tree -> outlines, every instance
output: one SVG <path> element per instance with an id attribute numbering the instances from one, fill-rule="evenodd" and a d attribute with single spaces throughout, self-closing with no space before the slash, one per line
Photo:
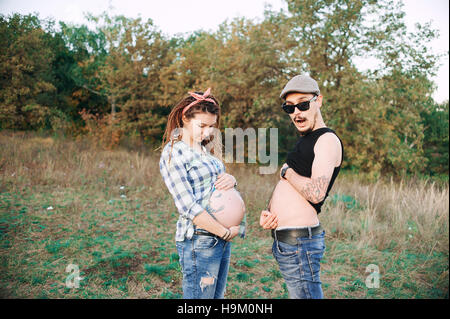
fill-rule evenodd
<path id="1" fill-rule="evenodd" d="M 288 45 L 286 41 L 290 29 L 283 23 L 285 17 L 269 10 L 265 11 L 265 20 L 261 23 L 256 23 L 244 18 L 239 18 L 221 24 L 217 32 L 211 34 L 201 31 L 196 32 L 183 41 L 179 41 L 177 58 L 172 65 L 165 70 L 165 75 L 162 79 L 163 85 L 170 88 L 171 93 L 179 99 L 189 91 L 195 90 L 200 91 L 210 87 L 215 97 L 219 100 L 222 109 L 221 128 L 260 128 L 279 127 L 281 132 L 280 136 L 283 140 L 293 134 L 283 134 L 291 128 L 290 123 L 281 110 L 281 101 L 278 96 L 286 80 L 289 61 L 285 55 Z"/>
<path id="2" fill-rule="evenodd" d="M 424 148 L 425 156 L 428 160 L 426 168 L 426 173 L 430 175 L 441 174 L 448 174 L 449 162 L 449 103 L 448 100 L 440 104 L 435 104 L 426 112 L 422 113 L 422 124 L 424 127 Z"/>
<path id="3" fill-rule="evenodd" d="M 430 96 L 434 87 L 430 79 L 434 73 L 438 57 L 428 52 L 427 43 L 436 36 L 436 32 L 428 25 L 419 25 L 417 32 L 408 34 L 403 19 L 404 15 L 401 4 L 395 5 L 393 1 L 357 0 L 287 0 L 290 14 L 291 36 L 299 45 L 292 51 L 293 70 L 300 72 L 306 71 L 319 80 L 325 101 L 323 114 L 326 122 L 340 134 L 344 142 L 346 150 L 346 162 L 344 166 L 357 168 L 374 174 L 385 173 L 399 174 L 424 170 L 423 129 L 420 123 L 420 113 L 430 102 Z M 376 58 L 380 64 L 374 71 L 362 72 L 357 69 L 354 62 L 356 58 L 366 59 L 371 57 Z"/>
<path id="4" fill-rule="evenodd" d="M 417 25 L 415 32 L 407 32 L 401 3 L 390 0 L 286 0 L 289 10 L 276 12 L 267 8 L 262 22 L 239 18 L 223 22 L 216 32 L 197 31 L 185 37 L 166 38 L 151 21 L 104 14 L 87 17 L 94 29 L 60 23 L 61 31 L 56 32 L 51 21 L 41 22 L 38 17 L 16 15 L 0 19 L 0 43 L 4 49 L 0 53 L 0 128 L 34 129 L 55 127 L 53 119 L 78 121 L 81 110 L 82 123 L 98 136 L 109 135 L 116 144 L 121 134 L 133 135 L 152 142 L 160 141 L 169 111 L 188 91 L 212 88 L 222 107 L 221 127 L 242 128 L 277 127 L 279 131 L 279 156 L 282 161 L 298 136 L 288 116 L 281 111 L 279 94 L 291 76 L 306 72 L 318 80 L 324 99 L 322 110 L 325 121 L 343 139 L 345 150 L 344 167 L 368 173 L 375 178 L 381 174 L 440 173 L 448 164 L 448 154 L 442 150 L 448 143 L 448 136 L 434 131 L 446 113 L 445 105 L 437 107 L 431 97 L 435 85 L 431 80 L 440 57 L 429 50 L 428 43 L 438 35 L 430 24 Z M 376 61 L 378 65 L 366 70 L 358 70 L 357 61 Z"/>
<path id="5" fill-rule="evenodd" d="M 162 106 L 166 101 L 160 79 L 162 70 L 171 63 L 173 58 L 171 49 L 172 43 L 166 40 L 153 24 L 150 19 L 144 22 L 141 18 L 133 19 L 122 16 L 111 17 L 104 13 L 99 16 L 88 16 L 89 21 L 93 22 L 96 26 L 95 32 L 83 28 L 81 32 L 73 33 L 82 35 L 80 48 L 88 42 L 91 50 L 83 49 L 83 58 L 74 74 L 78 75 L 78 82 L 80 86 L 95 94 L 106 98 L 110 107 L 110 118 L 123 133 L 137 134 L 145 139 L 154 141 L 162 135 L 166 118 L 160 114 Z"/>
<path id="6" fill-rule="evenodd" d="M 55 56 L 45 38 L 45 32 L 41 26 L 41 22 L 38 17 L 31 15 L 22 16 L 17 14 L 7 17 L 0 15 L 0 45 L 2 49 L 0 53 L 0 128 L 17 129 L 38 129 L 45 126 L 46 119 L 50 114 L 50 106 L 45 95 L 53 93 L 56 89 L 52 82 L 51 64 Z"/>
<path id="7" fill-rule="evenodd" d="M 60 22 L 61 32 L 65 45 L 69 52 L 68 58 L 70 62 L 67 67 L 68 78 L 74 83 L 72 89 L 68 92 L 67 96 L 74 108 L 74 117 L 79 119 L 79 112 L 84 109 L 91 114 L 98 114 L 102 116 L 109 113 L 111 108 L 104 92 L 101 92 L 101 84 L 99 74 L 99 69 L 104 65 L 108 53 L 106 49 L 106 39 L 104 34 L 95 30 L 91 30 L 85 25 L 77 26 Z"/>

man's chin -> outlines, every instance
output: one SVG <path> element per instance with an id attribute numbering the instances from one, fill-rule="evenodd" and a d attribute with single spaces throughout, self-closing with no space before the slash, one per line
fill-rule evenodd
<path id="1" fill-rule="evenodd" d="M 300 133 L 301 134 L 305 134 L 311 131 L 312 130 L 310 126 L 297 125 L 297 124 L 295 125 L 297 129 Z"/>

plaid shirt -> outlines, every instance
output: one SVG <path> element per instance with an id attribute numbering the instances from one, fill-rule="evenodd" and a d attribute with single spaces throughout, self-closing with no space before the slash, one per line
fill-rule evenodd
<path id="1" fill-rule="evenodd" d="M 194 225 L 192 221 L 194 217 L 206 210 L 210 213 L 209 199 L 213 191 L 215 190 L 214 183 L 219 175 L 225 172 L 225 166 L 220 160 L 212 155 L 207 153 L 206 149 L 203 145 L 202 147 L 206 154 L 200 152 L 192 148 L 182 141 L 178 141 L 173 144 L 173 148 L 171 152 L 171 142 L 167 143 L 162 151 L 159 163 L 160 172 L 166 185 L 174 200 L 180 216 L 177 222 L 176 241 L 182 241 L 186 238 L 191 240 L 194 230 Z M 245 230 L 246 218 L 244 218 L 240 225 L 239 236 L 245 237 Z M 171 153 L 171 158 L 169 164 L 169 155 Z"/>

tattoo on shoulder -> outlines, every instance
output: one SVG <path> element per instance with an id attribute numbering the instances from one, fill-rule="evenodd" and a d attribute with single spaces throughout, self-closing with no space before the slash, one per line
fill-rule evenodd
<path id="1" fill-rule="evenodd" d="M 307 184 L 302 190 L 302 192 L 306 199 L 312 202 L 319 202 L 323 200 L 326 194 L 326 191 L 328 187 L 330 180 L 331 179 L 325 176 L 322 176 L 317 178 L 313 178 L 310 183 Z"/>

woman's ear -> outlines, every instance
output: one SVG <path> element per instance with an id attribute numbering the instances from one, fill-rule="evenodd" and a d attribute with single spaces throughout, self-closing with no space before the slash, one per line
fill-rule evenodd
<path id="1" fill-rule="evenodd" d="M 181 121 L 182 119 L 183 126 L 187 124 L 189 120 L 187 119 L 185 115 L 182 115 Z"/>

